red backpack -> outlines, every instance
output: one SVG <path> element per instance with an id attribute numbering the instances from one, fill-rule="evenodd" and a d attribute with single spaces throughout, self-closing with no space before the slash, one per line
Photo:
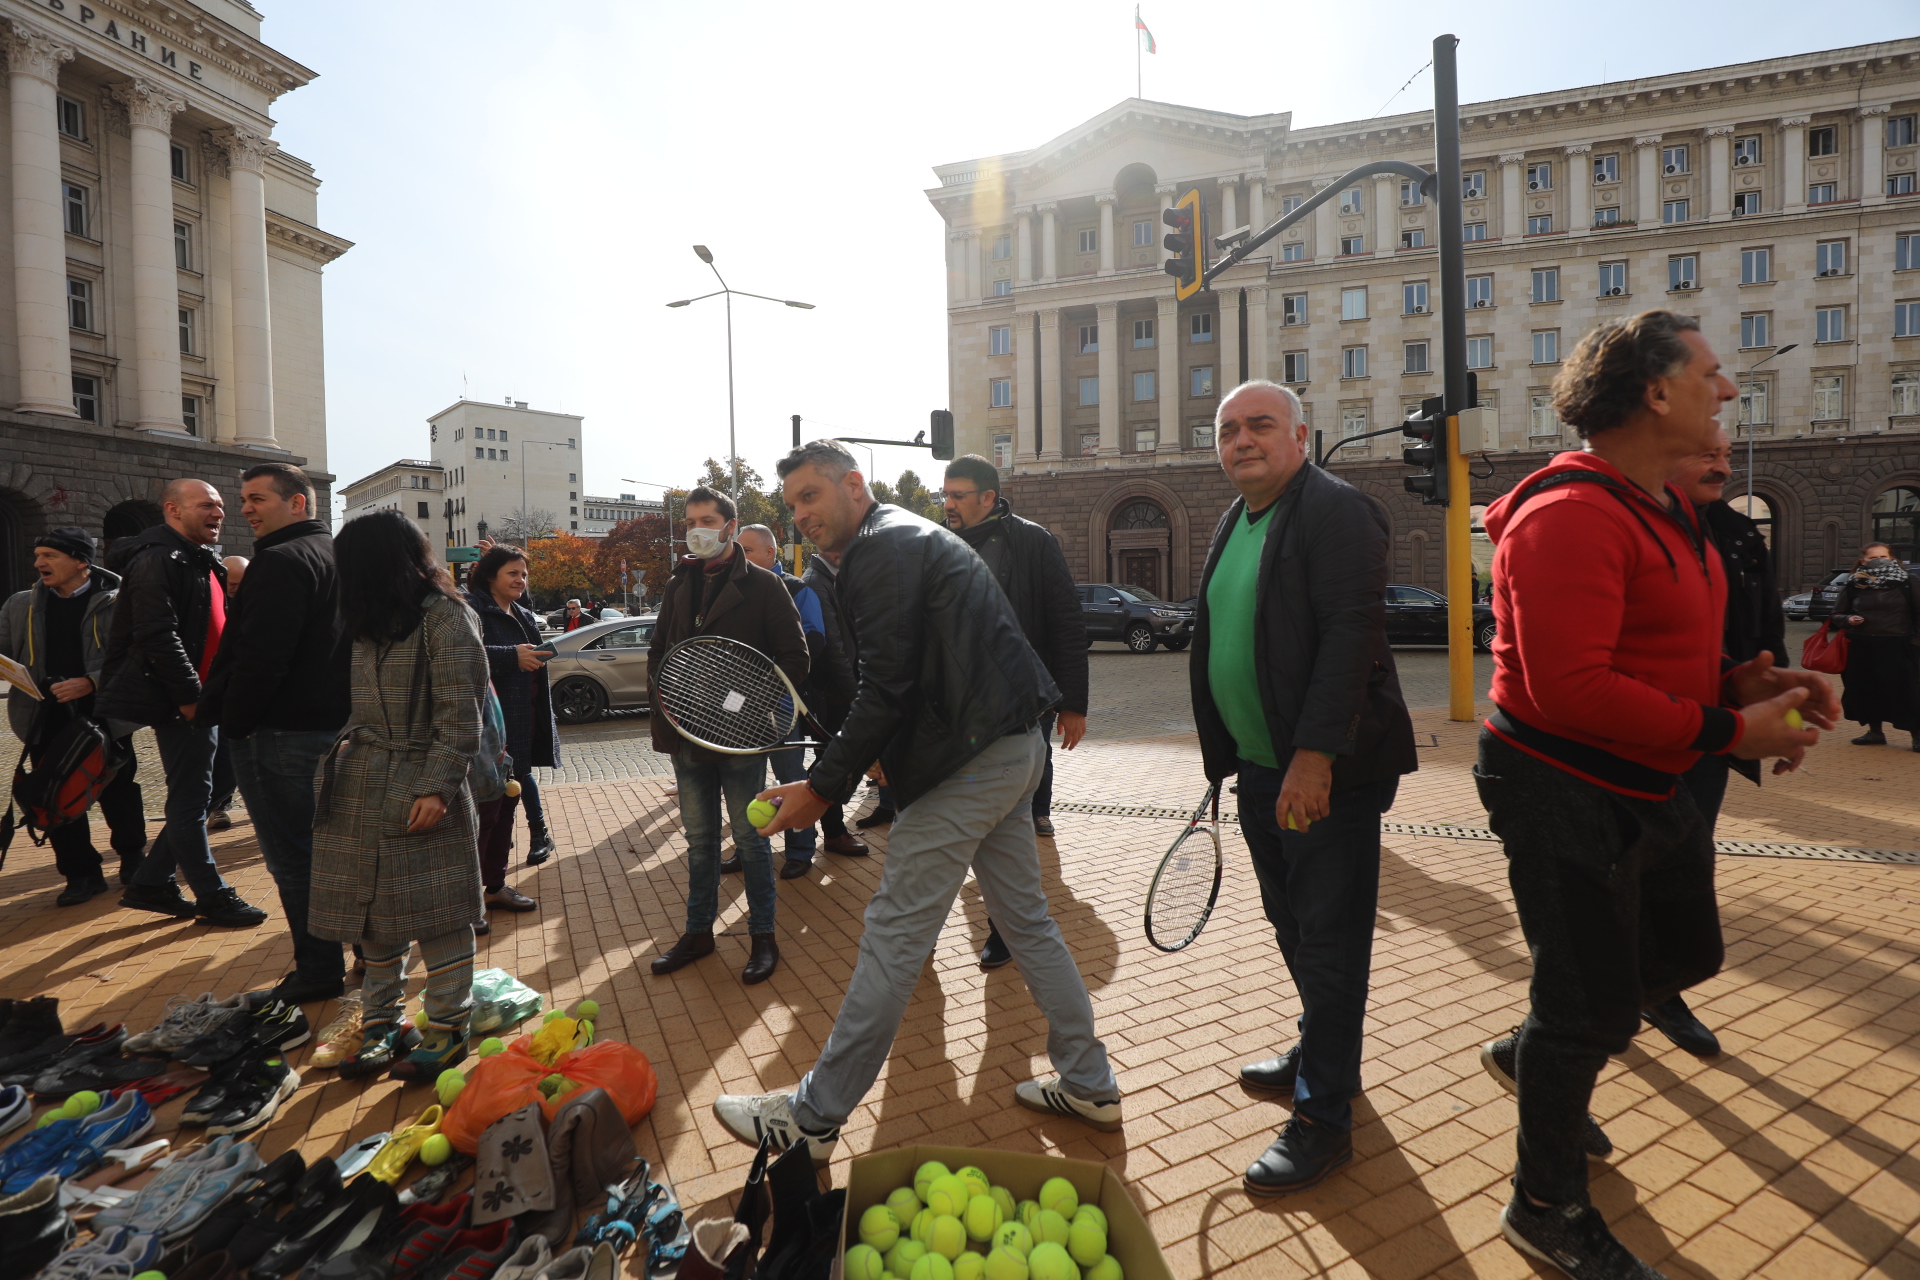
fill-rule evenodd
<path id="1" fill-rule="evenodd" d="M 44 845 L 51 830 L 82 819 L 123 765 L 127 744 L 114 742 L 99 723 L 85 716 L 72 716 L 48 738 L 37 767 L 29 768 L 29 752 L 23 749 L 12 781 L 12 804 L 0 822 L 0 867 L 3 863 L 16 827 L 23 827 L 36 846 Z"/>

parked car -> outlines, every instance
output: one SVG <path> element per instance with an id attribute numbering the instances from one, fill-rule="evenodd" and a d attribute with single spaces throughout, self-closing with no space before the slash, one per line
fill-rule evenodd
<path id="1" fill-rule="evenodd" d="M 1783 602 L 1783 612 L 1787 620 L 1802 621 L 1809 619 L 1812 595 L 1811 591 L 1786 598 Z"/>
<path id="2" fill-rule="evenodd" d="M 575 724 L 596 720 L 611 710 L 648 708 L 648 649 L 656 619 L 653 614 L 636 619 L 621 618 L 596 622 L 549 640 L 556 656 L 547 663 L 556 718 L 562 723 Z"/>
<path id="3" fill-rule="evenodd" d="M 1826 582 L 1810 593 L 1805 617 L 1811 620 L 1824 620 L 1833 614 L 1839 591 L 1853 572 L 1851 568 L 1833 570 Z"/>
<path id="4" fill-rule="evenodd" d="M 1387 587 L 1386 618 L 1387 637 L 1391 645 L 1447 645 L 1447 603 L 1446 598 L 1419 586 L 1392 584 Z M 1473 606 L 1473 643 L 1476 650 L 1489 650 L 1497 632 L 1492 606 L 1477 601 Z"/>
<path id="5" fill-rule="evenodd" d="M 1120 640 L 1136 653 L 1151 653 L 1157 645 L 1173 651 L 1184 650 L 1191 642 L 1195 610 L 1185 605 L 1164 600 L 1143 588 L 1122 583 L 1077 584 L 1089 643 L 1098 640 Z"/>

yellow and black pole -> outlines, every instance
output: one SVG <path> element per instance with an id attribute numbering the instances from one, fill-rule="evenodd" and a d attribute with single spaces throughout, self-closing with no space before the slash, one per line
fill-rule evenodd
<path id="1" fill-rule="evenodd" d="M 1444 538 L 1448 604 L 1449 716 L 1458 722 L 1474 719 L 1472 566 L 1470 561 L 1471 487 L 1466 457 L 1461 449 L 1460 414 L 1471 406 L 1472 392 L 1466 357 L 1463 217 L 1456 56 L 1457 37 L 1447 34 L 1433 40 L 1437 198 L 1440 225 L 1439 254 L 1444 386 L 1445 439 L 1441 451 L 1446 473 Z"/>

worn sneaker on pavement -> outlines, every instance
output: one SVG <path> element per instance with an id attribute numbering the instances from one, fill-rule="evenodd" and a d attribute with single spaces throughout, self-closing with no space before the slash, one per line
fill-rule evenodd
<path id="1" fill-rule="evenodd" d="M 112 1027 L 86 1033 L 74 1040 L 58 1057 L 47 1063 L 28 1080 L 15 1076 L 10 1078 L 15 1082 L 28 1084 L 34 1093 L 45 1095 L 59 1090 L 59 1078 L 99 1060 L 117 1057 L 127 1037 L 123 1023 Z"/>
<path id="2" fill-rule="evenodd" d="M 311 1035 L 310 1023 L 299 1005 L 276 999 L 270 999 L 246 1016 L 230 1019 L 214 1030 L 188 1044 L 177 1056 L 185 1065 L 208 1069 L 244 1056 L 264 1051 L 285 1052 L 306 1041 Z"/>
<path id="3" fill-rule="evenodd" d="M 1517 1061 L 1517 1029 L 1505 1036 L 1489 1042 L 1481 1047 L 1480 1058 L 1483 1068 L 1511 1094 L 1518 1096 L 1516 1067 Z M 1585 1154 L 1589 1160 L 1605 1160 L 1613 1154 L 1613 1144 L 1594 1118 L 1589 1113 L 1582 1145 Z"/>
<path id="4" fill-rule="evenodd" d="M 35 1280 L 93 1280 L 109 1277 L 132 1277 L 153 1267 L 164 1251 L 161 1240 L 155 1235 L 121 1230 L 97 1235 L 88 1241 L 59 1255 L 38 1274 Z"/>
<path id="5" fill-rule="evenodd" d="M 1663 1274 L 1635 1257 L 1611 1232 L 1599 1212 L 1590 1205 L 1571 1204 L 1546 1207 L 1533 1206 L 1516 1185 L 1514 1196 L 1499 1219 L 1503 1236 L 1520 1252 L 1558 1269 L 1573 1280 L 1666 1280 Z"/>
<path id="6" fill-rule="evenodd" d="M 268 919 L 267 912 L 245 901 L 231 886 L 219 889 L 199 898 L 194 913 L 199 923 L 216 927 L 243 928 L 257 927 Z"/>
<path id="7" fill-rule="evenodd" d="M 363 1029 L 359 1046 L 352 1055 L 339 1063 L 339 1074 L 345 1078 L 360 1078 L 389 1070 L 422 1043 L 420 1032 L 410 1024 L 379 1023 Z"/>
<path id="8" fill-rule="evenodd" d="M 39 1096 L 65 1096 L 84 1090 L 107 1092 L 165 1072 L 168 1065 L 163 1061 L 151 1058 L 125 1058 L 114 1051 L 93 1055 L 85 1059 L 62 1063 L 37 1076 L 31 1088 Z"/>
<path id="9" fill-rule="evenodd" d="M 11 1144 L 0 1156 L 0 1195 L 12 1195 L 25 1190 L 41 1177 L 51 1174 L 64 1179 L 81 1176 L 97 1167 L 111 1148 L 132 1144 L 154 1126 L 151 1110 L 139 1093 L 129 1091 L 109 1105 L 83 1118 L 54 1121 Z"/>
<path id="10" fill-rule="evenodd" d="M 129 1229 L 155 1232 L 170 1246 L 192 1237 L 223 1203 L 258 1179 L 263 1164 L 254 1142 L 234 1142 L 217 1157 L 194 1166 L 189 1175 L 169 1185 L 168 1194 L 137 1210 L 128 1221 Z"/>
<path id="11" fill-rule="evenodd" d="M 1016 1101 L 1033 1111 L 1070 1116 L 1103 1131 L 1113 1132 L 1122 1129 L 1122 1104 L 1118 1097 L 1104 1101 L 1090 1101 L 1078 1098 L 1065 1091 L 1059 1077 L 1016 1084 Z"/>
<path id="12" fill-rule="evenodd" d="M 219 1001 L 210 990 L 194 998 L 178 995 L 171 997 L 161 1020 L 154 1028 L 128 1037 L 122 1048 L 125 1053 L 137 1055 L 172 1055 L 199 1037 L 210 1033 L 235 1016 L 248 1010 L 244 994 L 238 994 Z"/>
<path id="13" fill-rule="evenodd" d="M 337 1066 L 357 1050 L 361 1042 L 361 1034 L 364 994 L 359 988 L 344 994 L 333 1020 L 320 1033 L 314 1050 L 308 1058 L 310 1066 L 328 1068 Z"/>
<path id="14" fill-rule="evenodd" d="M 220 1137 L 204 1146 L 166 1156 L 154 1167 L 159 1171 L 128 1200 L 101 1209 L 90 1224 L 97 1235 L 132 1226 L 137 1215 L 144 1223 L 156 1223 L 165 1217 L 158 1210 L 184 1183 L 194 1178 L 204 1166 L 224 1159 L 236 1143 L 229 1137 Z"/>
<path id="15" fill-rule="evenodd" d="M 209 1117 L 207 1131 L 209 1135 L 246 1133 L 265 1125 L 273 1119 L 281 1105 L 300 1085 L 300 1076 L 280 1056 L 273 1056 L 250 1064 L 235 1080 L 224 1096 L 220 1110 Z"/>
<path id="16" fill-rule="evenodd" d="M 125 1025 L 108 1026 L 97 1023 L 77 1033 L 51 1037 L 40 1045 L 37 1051 L 18 1054 L 7 1060 L 8 1065 L 0 1068 L 0 1084 L 31 1086 L 43 1072 L 68 1060 L 85 1061 L 93 1049 L 104 1043 L 116 1052 L 125 1039 Z"/>
<path id="17" fill-rule="evenodd" d="M 764 1138 L 770 1138 L 775 1148 L 784 1152 L 802 1141 L 811 1144 L 811 1156 L 816 1166 L 828 1165 L 840 1136 L 838 1127 L 819 1132 L 803 1129 L 791 1114 L 792 1094 L 771 1093 L 762 1095 L 720 1095 L 713 1104 L 713 1114 L 732 1134 L 749 1145 L 758 1146 Z"/>
<path id="18" fill-rule="evenodd" d="M 27 1092 L 22 1086 L 6 1086 L 0 1089 L 0 1137 L 24 1125 L 31 1119 L 33 1107 Z"/>

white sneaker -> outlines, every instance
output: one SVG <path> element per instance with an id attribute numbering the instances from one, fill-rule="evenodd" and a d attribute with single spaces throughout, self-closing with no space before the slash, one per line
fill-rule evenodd
<path id="1" fill-rule="evenodd" d="M 720 1095 L 713 1105 L 713 1114 L 732 1134 L 749 1145 L 758 1146 L 763 1138 L 771 1138 L 775 1150 L 784 1151 L 801 1142 L 810 1143 L 812 1159 L 816 1166 L 828 1165 L 839 1138 L 838 1127 L 822 1133 L 804 1130 L 793 1117 L 791 1109 L 792 1095 L 785 1093 L 773 1093 L 762 1095 Z"/>
<path id="2" fill-rule="evenodd" d="M 1059 1077 L 1016 1084 L 1016 1099 L 1021 1105 L 1038 1112 L 1066 1115 L 1103 1131 L 1112 1132 L 1122 1129 L 1122 1106 L 1119 1097 L 1103 1102 L 1082 1100 L 1066 1092 Z"/>
<path id="3" fill-rule="evenodd" d="M 4 1135 L 26 1124 L 32 1117 L 33 1108 L 27 1091 L 22 1086 L 7 1086 L 0 1090 L 0 1135 Z"/>

